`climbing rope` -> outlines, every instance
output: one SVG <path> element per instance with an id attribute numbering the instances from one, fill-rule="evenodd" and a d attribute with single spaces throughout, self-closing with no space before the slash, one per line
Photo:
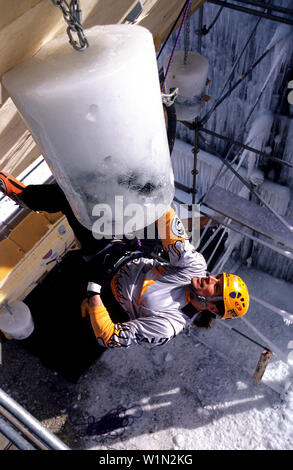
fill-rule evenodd
<path id="1" fill-rule="evenodd" d="M 184 14 L 175 42 L 169 61 L 167 67 L 165 75 L 163 81 L 161 89 L 162 92 L 164 89 L 168 73 L 173 59 L 176 48 L 178 44 L 179 40 L 182 30 L 184 24 L 187 17 L 187 15 L 191 2 L 191 0 L 188 0 L 187 6 L 186 6 Z"/>
<path id="2" fill-rule="evenodd" d="M 187 64 L 188 54 L 190 46 L 190 12 L 189 10 L 184 26 L 184 65 L 186 65 Z"/>
<path id="3" fill-rule="evenodd" d="M 125 431 L 126 428 L 134 423 L 134 421 L 142 416 L 143 412 L 141 407 L 137 405 L 134 405 L 128 408 L 121 405 L 120 404 L 117 408 L 110 411 L 102 417 L 96 420 L 97 419 L 92 416 L 89 417 L 88 422 L 86 429 L 85 434 L 89 436 L 96 436 L 96 439 L 103 442 L 108 439 L 114 439 L 121 436 Z M 135 410 L 134 414 L 128 414 Z"/>
<path id="4" fill-rule="evenodd" d="M 181 10 L 172 26 L 170 31 L 159 52 L 157 55 L 157 60 L 158 60 L 162 53 L 167 43 L 175 28 L 180 18 L 186 7 L 188 3 L 188 0 L 186 0 Z"/>

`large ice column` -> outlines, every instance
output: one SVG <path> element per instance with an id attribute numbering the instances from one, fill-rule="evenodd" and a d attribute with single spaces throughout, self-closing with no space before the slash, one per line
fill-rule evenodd
<path id="1" fill-rule="evenodd" d="M 182 121 L 189 121 L 198 116 L 202 107 L 202 94 L 206 85 L 208 70 L 208 60 L 197 52 L 188 52 L 186 60 L 184 51 L 175 51 L 168 73 L 166 81 L 166 87 L 169 93 L 171 88 L 179 88 L 179 93 L 175 103 L 177 118 Z M 165 58 L 164 65 L 164 73 L 166 73 L 171 54 Z"/>
<path id="2" fill-rule="evenodd" d="M 91 46 L 82 52 L 77 52 L 69 45 L 67 36 L 57 38 L 46 45 L 35 57 L 18 65 L 4 76 L 4 84 L 31 131 L 45 158 L 80 222 L 91 230 L 94 224 L 95 232 L 109 235 L 130 232 L 151 223 L 167 209 L 174 196 L 173 177 L 166 131 L 154 45 L 151 33 L 143 27 L 131 25 L 109 25 L 93 27 L 85 32 Z M 153 204 L 161 207 L 154 212 Z"/>

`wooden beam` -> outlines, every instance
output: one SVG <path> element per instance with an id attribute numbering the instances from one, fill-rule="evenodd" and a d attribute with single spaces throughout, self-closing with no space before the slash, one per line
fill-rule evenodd
<path id="1" fill-rule="evenodd" d="M 46 0 L 42 0 L 24 12 L 23 14 L 7 24 L 0 29 L 0 78 L 7 71 L 18 63 L 25 59 L 33 56 L 47 40 L 62 32 L 63 24 L 63 18 L 60 11 L 53 5 L 51 1 Z M 6 12 L 5 2 L 8 6 L 10 2 L 0 1 L 0 12 L 3 8 Z"/>
<path id="2" fill-rule="evenodd" d="M 88 28 L 96 25 L 115 24 L 122 23 L 124 19 L 137 3 L 137 0 L 100 0 L 95 6 L 92 10 L 90 14 L 83 22 L 84 28 Z"/>
<path id="3" fill-rule="evenodd" d="M 61 10 L 49 0 L 9 0 L 0 0 L 1 21 L 0 24 L 0 79 L 4 73 L 23 60 L 33 56 L 48 41 L 61 34 L 66 32 L 67 25 L 64 20 Z M 84 28 L 99 24 L 119 23 L 132 8 L 136 4 L 136 0 L 87 0 L 81 3 L 83 19 L 83 24 Z"/>
<path id="4" fill-rule="evenodd" d="M 144 10 L 138 22 L 141 25 L 149 29 L 155 38 L 159 37 L 162 43 L 166 39 L 171 27 L 181 10 L 184 4 L 184 0 L 180 1 L 176 0 L 144 0 L 143 2 Z M 192 0 L 190 8 L 191 13 L 193 13 L 203 5 L 206 0 Z M 177 26 L 178 29 L 180 23 Z"/>
<path id="5" fill-rule="evenodd" d="M 15 176 L 19 174 L 41 154 L 36 144 L 11 99 L 9 98 L 4 104 L 0 110 L 0 169 L 8 172 Z"/>
<path id="6" fill-rule="evenodd" d="M 6 25 L 12 22 L 22 15 L 28 10 L 36 5 L 42 1 L 40 0 L 9 0 L 8 2 L 6 0 L 0 2 L 1 13 L 0 20 L 0 29 Z"/>

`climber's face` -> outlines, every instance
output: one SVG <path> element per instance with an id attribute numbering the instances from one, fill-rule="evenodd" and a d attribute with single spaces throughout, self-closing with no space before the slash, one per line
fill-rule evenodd
<path id="1" fill-rule="evenodd" d="M 195 290 L 198 295 L 204 297 L 214 297 L 223 296 L 223 276 L 224 275 L 220 274 L 215 276 L 211 275 L 205 277 L 197 278 L 193 278 L 191 282 L 192 286 Z"/>

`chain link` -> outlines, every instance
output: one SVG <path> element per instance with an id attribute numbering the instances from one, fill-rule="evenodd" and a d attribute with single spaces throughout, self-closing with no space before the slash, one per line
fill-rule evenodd
<path id="1" fill-rule="evenodd" d="M 82 21 L 82 14 L 79 0 L 71 0 L 70 4 L 65 0 L 51 0 L 54 5 L 60 8 L 63 14 L 65 22 L 68 24 L 67 31 L 70 43 L 75 50 L 82 51 L 88 47 L 89 45 L 84 33 L 81 23 Z M 78 40 L 73 39 L 76 33 Z"/>

